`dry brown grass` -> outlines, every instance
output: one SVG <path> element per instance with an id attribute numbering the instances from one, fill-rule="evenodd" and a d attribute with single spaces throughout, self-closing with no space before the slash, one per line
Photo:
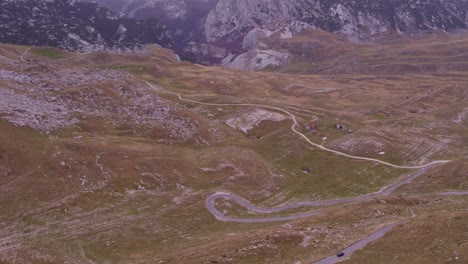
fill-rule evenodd
<path id="1" fill-rule="evenodd" d="M 427 263 L 432 259 L 443 262 L 458 256 L 462 264 L 466 244 L 461 236 L 466 233 L 466 197 L 413 197 L 417 195 L 454 190 L 466 190 L 467 122 L 453 122 L 466 108 L 468 79 L 461 64 L 466 39 L 456 36 L 445 40 L 439 36 L 391 45 L 376 43 L 356 46 L 342 45 L 341 40 L 321 32 L 317 41 L 306 35 L 290 40 L 292 46 L 309 41 L 308 45 L 335 44 L 321 59 L 327 63 L 337 57 L 333 52 L 352 53 L 359 51 L 355 57 L 345 57 L 339 64 L 318 66 L 316 75 L 267 72 L 242 72 L 177 62 L 170 51 L 153 47 L 143 54 L 126 55 L 109 53 L 68 54 L 66 59 L 55 61 L 33 55 L 33 66 L 23 72 L 35 74 L 58 67 L 83 67 L 89 69 L 110 69 L 129 72 L 138 79 L 127 84 L 131 89 L 144 79 L 193 99 L 214 102 L 258 103 L 286 108 L 297 115 L 302 126 L 314 119 L 322 134 L 329 137 L 327 145 L 363 155 L 401 164 L 416 164 L 432 160 L 454 158 L 458 161 L 439 167 L 397 191 L 395 196 L 327 208 L 317 217 L 284 223 L 258 224 L 236 224 L 216 221 L 203 206 L 204 197 L 215 191 L 230 191 L 265 206 L 308 199 L 354 196 L 377 190 L 408 171 L 394 170 L 329 155 L 310 148 L 290 132 L 290 121 L 262 123 L 246 135 L 225 126 L 221 120 L 243 111 L 236 107 L 208 107 L 179 102 L 173 95 L 153 92 L 181 107 L 180 114 L 198 122 L 203 128 L 214 121 L 222 136 L 214 140 L 201 130 L 202 137 L 208 138 L 210 145 L 195 145 L 190 141 L 178 144 L 162 144 L 157 140 L 168 135 L 157 131 L 133 133 L 128 123 L 110 126 L 107 120 L 89 115 L 80 126 L 52 133 L 52 137 L 0 121 L 0 210 L 0 262 L 11 263 L 80 263 L 94 261 L 100 263 L 153 263 L 160 260 L 170 263 L 290 263 L 295 261 L 310 262 L 335 253 L 385 224 L 405 219 L 410 220 L 350 259 L 351 263 Z M 386 155 L 380 155 L 371 147 L 349 149 L 340 142 L 371 138 L 383 144 Z M 18 60 L 25 47 L 0 46 L 0 55 Z M 112 94 L 113 83 L 96 84 L 119 105 L 119 98 Z M 346 134 L 333 128 L 338 121 L 353 129 L 354 134 Z M 437 67 L 437 71 L 413 65 L 417 60 Z M 71 95 L 93 87 L 75 87 L 65 92 Z M 322 138 L 308 133 L 312 140 L 319 142 Z M 312 170 L 310 175 L 302 171 L 304 166 Z M 238 214 L 249 214 L 237 207 Z M 405 243 L 413 246 L 408 251 Z"/>

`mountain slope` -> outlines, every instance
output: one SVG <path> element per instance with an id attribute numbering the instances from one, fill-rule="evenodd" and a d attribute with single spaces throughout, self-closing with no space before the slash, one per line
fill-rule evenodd
<path id="1" fill-rule="evenodd" d="M 372 48 L 357 46 L 361 59 L 343 58 L 331 74 L 309 75 L 294 75 L 269 72 L 242 72 L 216 67 L 207 67 L 177 61 L 172 52 L 152 45 L 138 53 L 103 52 L 84 54 L 62 52 L 61 60 L 48 57 L 54 49 L 0 45 L 0 227 L 0 263 L 311 263 L 337 252 L 389 224 L 402 221 L 400 226 L 349 258 L 350 263 L 394 263 L 395 256 L 400 263 L 443 263 L 458 256 L 458 263 L 466 263 L 468 257 L 457 252 L 467 252 L 466 233 L 468 196 L 452 197 L 437 196 L 441 192 L 466 192 L 468 168 L 468 88 L 468 67 L 453 69 L 450 64 L 464 59 L 455 54 L 468 47 L 468 36 L 448 39 L 441 34 L 439 39 L 422 39 L 416 43 L 386 44 L 374 43 Z M 232 193 L 265 208 L 300 202 L 359 197 L 405 179 L 417 171 L 397 170 L 374 163 L 349 159 L 313 148 L 291 132 L 292 120 L 283 112 L 252 105 L 256 104 L 285 109 L 297 118 L 299 131 L 312 141 L 348 154 L 378 159 L 401 165 L 418 165 L 441 159 L 455 159 L 452 163 L 437 167 L 387 196 L 320 208 L 321 214 L 300 220 L 270 223 L 244 224 L 218 221 L 205 207 L 205 198 L 216 192 Z M 414 59 L 414 50 L 422 50 L 422 44 L 429 64 L 441 64 L 436 73 L 422 70 L 416 74 L 403 70 L 387 74 L 353 73 L 352 68 L 361 69 L 375 58 L 373 53 L 386 54 L 389 58 L 377 58 L 380 63 L 392 64 Z M 216 200 L 216 208 L 228 217 L 258 218 L 284 216 L 309 212 L 309 207 L 272 214 L 264 214 L 250 211 L 229 200 Z M 202 105 L 194 102 L 222 104 L 251 104 L 240 106 Z M 335 127 L 337 123 L 352 129 L 352 134 Z M 306 130 L 312 121 L 317 125 L 317 131 Z M 172 93 L 178 93 L 193 102 L 182 101 Z M 407 245 L 415 245 L 409 252 Z"/>
<path id="2" fill-rule="evenodd" d="M 112 48 L 131 48 L 150 43 L 156 43 L 166 47 L 171 47 L 175 44 L 164 26 L 156 18 L 149 18 L 145 20 L 139 20 L 124 18 L 118 18 L 106 8 L 102 8 L 92 3 L 83 3 L 70 0 L 63 1 L 59 0 L 44 1 L 26 0 L 18 1 L 0 1 L 0 7 L 2 14 L 0 18 L 0 42 L 27 45 L 44 45 L 56 47 L 68 50 L 75 50 L 88 51 Z"/>
<path id="3" fill-rule="evenodd" d="M 127 17 L 141 19 L 145 19 L 151 17 L 156 17 L 166 25 L 175 41 L 175 47 L 181 55 L 189 54 L 183 51 L 188 44 L 199 35 L 203 35 L 204 22 L 209 13 L 215 6 L 219 0 L 82 0 L 84 1 L 95 2 L 112 10 L 116 13 L 123 17 Z M 186 58 L 193 59 L 193 55 Z"/>
<path id="4" fill-rule="evenodd" d="M 264 0 L 251 1 L 245 0 L 221 0 L 208 16 L 204 28 L 204 36 L 200 41 L 216 47 L 232 46 L 236 43 L 233 49 L 226 49 L 225 53 L 216 55 L 227 56 L 230 52 L 236 55 L 260 46 L 258 40 L 272 35 L 278 32 L 283 34 L 282 38 L 288 38 L 306 28 L 316 28 L 341 35 L 353 41 L 367 40 L 387 33 L 412 34 L 424 31 L 444 31 L 467 28 L 467 20 L 468 2 L 459 0 L 445 1 L 430 1 L 426 0 L 410 1 L 393 0 L 365 1 L 346 1 L 342 0 L 322 1 L 301 1 L 293 0 L 280 2 Z M 257 40 L 252 40 L 252 32 L 259 29 L 268 30 L 256 35 Z"/>
<path id="5" fill-rule="evenodd" d="M 288 0 L 279 2 L 275 1 L 261 0 L 252 1 L 244 0 L 221 0 L 216 7 L 209 15 L 205 24 L 206 40 L 213 42 L 237 31 L 241 32 L 251 28 L 260 27 L 275 28 L 277 23 L 290 23 L 294 21 L 299 21 L 311 26 L 331 32 L 340 33 L 353 40 L 359 40 L 380 33 L 393 30 L 404 32 L 416 30 L 448 30 L 456 28 L 466 28 L 467 21 L 466 12 L 468 8 L 468 2 L 461 0 L 453 0 L 449 1 L 439 0 L 401 0 L 355 1 L 333 0 L 323 1 L 319 0 L 309 1 Z"/>
<path id="6" fill-rule="evenodd" d="M 260 0 L 215 0 L 211 1 L 193 0 L 138 0 L 118 1 L 96 0 L 96 2 L 116 9 L 124 16 L 146 17 L 152 15 L 159 17 L 167 24 L 171 24 L 171 31 L 177 40 L 178 51 L 195 61 L 207 64 L 222 63 L 228 67 L 254 69 L 283 64 L 288 60 L 288 52 L 277 51 L 273 52 L 264 40 L 277 33 L 283 38 L 288 38 L 307 29 L 319 29 L 341 35 L 352 41 L 360 41 L 372 39 L 387 34 L 413 35 L 428 31 L 446 32 L 450 30 L 467 28 L 468 3 L 463 0 L 368 0 L 357 1 L 337 0 L 286 0 L 282 1 Z M 255 61 L 262 59 L 264 62 L 256 65 Z"/>

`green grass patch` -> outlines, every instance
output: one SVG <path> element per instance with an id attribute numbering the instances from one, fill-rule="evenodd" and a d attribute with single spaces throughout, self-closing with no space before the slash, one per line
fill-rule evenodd
<path id="1" fill-rule="evenodd" d="M 61 59 L 65 58 L 65 56 L 64 52 L 56 49 L 50 48 L 43 48 L 39 49 L 33 49 L 31 52 L 36 55 L 46 57 L 52 59 Z"/>
<path id="2" fill-rule="evenodd" d="M 295 198 L 300 200 L 313 199 L 324 200 L 349 197 L 354 197 L 363 195 L 377 191 L 383 186 L 407 171 L 400 170 L 378 165 L 372 162 L 360 161 L 334 155 L 309 146 L 296 136 L 284 137 L 286 130 L 282 133 L 279 133 L 281 140 L 275 135 L 268 135 L 264 136 L 263 140 L 257 141 L 255 145 L 251 147 L 258 153 L 267 160 L 276 165 L 277 173 L 284 176 L 280 189 L 283 194 L 285 200 Z M 306 174 L 306 170 L 311 172 Z"/>
<path id="3" fill-rule="evenodd" d="M 131 207 L 133 208 L 129 208 L 128 210 L 128 214 L 131 215 L 139 215 L 139 212 L 137 208 Z"/>
<path id="4" fill-rule="evenodd" d="M 112 65 L 107 65 L 100 68 L 106 69 L 117 70 L 123 70 L 135 73 L 138 73 L 146 70 L 146 68 L 144 65 L 138 64 L 110 64 Z"/>

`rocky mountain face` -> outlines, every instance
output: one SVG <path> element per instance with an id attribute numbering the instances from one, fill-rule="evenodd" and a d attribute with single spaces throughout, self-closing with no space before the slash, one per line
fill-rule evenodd
<path id="1" fill-rule="evenodd" d="M 154 94 L 154 88 L 130 74 L 119 70 L 119 64 L 113 61 L 125 53 L 111 51 L 82 54 L 63 52 L 61 59 L 55 59 L 42 55 L 41 51 L 52 51 L 57 50 L 52 48 L 35 47 L 20 55 L 15 56 L 9 50 L 17 50 L 14 46 L 0 45 L 0 122 L 7 121 L 17 127 L 26 127 L 43 134 L 51 134 L 63 129 L 82 129 L 91 123 L 125 130 L 130 129 L 132 134 L 144 136 L 157 137 L 160 143 L 176 144 L 188 142 L 199 145 L 209 144 L 210 140 L 216 138 L 217 131 L 213 124 L 204 123 L 191 112 L 180 105 L 172 103 Z M 146 49 L 126 55 L 139 57 L 138 62 L 151 61 L 148 57 L 153 55 L 150 50 L 165 57 L 171 63 L 177 63 L 176 56 L 171 52 L 164 56 L 165 50 L 157 46 L 152 46 Z"/>
<path id="2" fill-rule="evenodd" d="M 67 50 L 94 51 L 112 48 L 125 49 L 131 49 L 149 43 L 156 43 L 166 47 L 174 47 L 174 42 L 165 26 L 155 18 L 140 20 L 128 18 L 119 18 L 106 8 L 100 7 L 92 3 L 84 3 L 71 0 L 1 0 L 0 5 L 0 42 L 27 45 L 44 45 L 56 47 Z"/>
<path id="3" fill-rule="evenodd" d="M 277 39 L 289 38 L 308 28 L 320 29 L 344 36 L 352 41 L 365 41 L 389 33 L 409 35 L 425 31 L 446 31 L 466 28 L 468 20 L 468 2 L 464 0 L 362 0 L 358 1 L 336 0 L 220 0 L 207 1 L 210 4 L 202 4 L 203 0 L 95 0 L 100 3 L 116 9 L 124 16 L 146 17 L 150 15 L 156 15 L 171 28 L 173 35 L 180 34 L 177 45 L 179 52 L 196 61 L 209 64 L 220 63 L 228 67 L 248 69 L 259 69 L 284 63 L 288 58 L 288 51 L 272 50 L 265 39 L 273 37 Z"/>
<path id="4" fill-rule="evenodd" d="M 467 20 L 468 2 L 461 0 L 377 0 L 349 1 L 341 0 L 279 1 L 259 0 L 255 1 L 243 0 L 221 0 L 207 17 L 204 26 L 203 44 L 212 47 L 222 47 L 229 43 L 230 49 L 221 50 L 213 57 L 217 58 L 224 57 L 223 64 L 230 67 L 239 68 L 257 69 L 280 64 L 287 60 L 287 51 L 270 50 L 264 39 L 274 36 L 281 38 L 289 38 L 307 28 L 319 29 L 339 34 L 353 41 L 367 40 L 387 33 L 410 34 L 428 30 L 447 31 L 454 29 L 467 28 Z M 190 51 L 200 54 L 196 48 Z"/>
<path id="5" fill-rule="evenodd" d="M 184 51 L 188 43 L 202 35 L 204 30 L 204 22 L 210 11 L 214 9 L 219 0 L 82 0 L 85 1 L 94 2 L 111 9 L 122 17 L 128 17 L 132 18 L 145 19 L 153 17 L 157 17 L 160 21 L 166 25 L 175 41 L 175 48 L 182 55 L 189 55 L 186 59 L 195 59 L 192 53 Z"/>

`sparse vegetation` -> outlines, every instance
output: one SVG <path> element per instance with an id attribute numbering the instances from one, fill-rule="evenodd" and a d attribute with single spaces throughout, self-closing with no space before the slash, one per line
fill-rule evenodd
<path id="1" fill-rule="evenodd" d="M 52 59 L 61 59 L 65 58 L 64 52 L 60 50 L 53 48 L 35 48 L 31 50 L 31 54 L 32 53 L 36 55 L 46 57 Z"/>
<path id="2" fill-rule="evenodd" d="M 431 257 L 439 262 L 452 261 L 466 262 L 464 238 L 458 235 L 466 233 L 466 197 L 437 197 L 437 192 L 466 190 L 467 123 L 465 114 L 468 80 L 463 68 L 444 68 L 438 73 L 408 72 L 402 68 L 394 73 L 358 72 L 367 60 L 345 61 L 346 74 L 297 75 L 272 72 L 242 72 L 177 62 L 170 51 L 152 46 L 142 54 L 94 53 L 77 55 L 61 53 L 60 61 L 47 59 L 35 47 L 27 58 L 37 60 L 21 63 L 17 55 L 25 51 L 20 47 L 0 45 L 0 54 L 19 63 L 10 64 L 0 56 L 1 93 L 0 120 L 0 212 L 0 262 L 13 263 L 66 262 L 75 263 L 96 262 L 131 263 L 142 261 L 176 263 L 256 263 L 311 262 L 336 252 L 389 223 L 405 220 L 404 224 L 351 258 L 347 263 L 366 263 L 370 259 L 382 264 L 397 254 L 399 262 L 427 263 Z M 314 217 L 283 223 L 240 224 L 218 221 L 205 209 L 204 198 L 217 191 L 232 192 L 260 206 L 269 207 L 291 202 L 358 196 L 377 191 L 411 172 L 336 156 L 312 147 L 290 131 L 291 120 L 271 117 L 238 124 L 235 128 L 248 128 L 245 132 L 227 125 L 227 120 L 248 115 L 252 108 L 240 106 L 206 106 L 179 101 L 177 97 L 164 91 L 175 91 L 196 101 L 223 103 L 255 103 L 285 108 L 298 117 L 303 132 L 313 141 L 330 147 L 346 152 L 400 164 L 413 165 L 437 159 L 456 159 L 451 163 L 435 168 L 390 196 L 348 204 L 321 208 L 323 212 Z M 237 205 L 219 202 L 218 208 L 231 216 L 264 217 L 268 215 L 249 212 Z M 385 49 L 394 49 L 404 53 L 405 45 L 372 44 Z M 22 95 L 35 104 L 25 107 L 16 100 L 5 100 Z M 304 125 L 315 123 L 320 134 L 308 133 Z M 279 215 L 307 212 L 309 207 L 272 214 Z M 337 122 L 353 129 L 351 134 L 335 129 Z M 59 113 L 51 123 L 34 121 L 47 120 L 48 111 Z M 418 245 L 409 252 L 401 241 Z M 428 47 L 427 52 L 436 49 L 441 57 L 443 46 Z M 59 121 L 77 119 L 71 123 L 51 126 Z M 144 82 L 149 81 L 162 90 L 153 89 Z M 381 53 L 377 52 L 362 55 L 371 58 Z M 439 230 L 433 236 L 431 229 Z"/>

